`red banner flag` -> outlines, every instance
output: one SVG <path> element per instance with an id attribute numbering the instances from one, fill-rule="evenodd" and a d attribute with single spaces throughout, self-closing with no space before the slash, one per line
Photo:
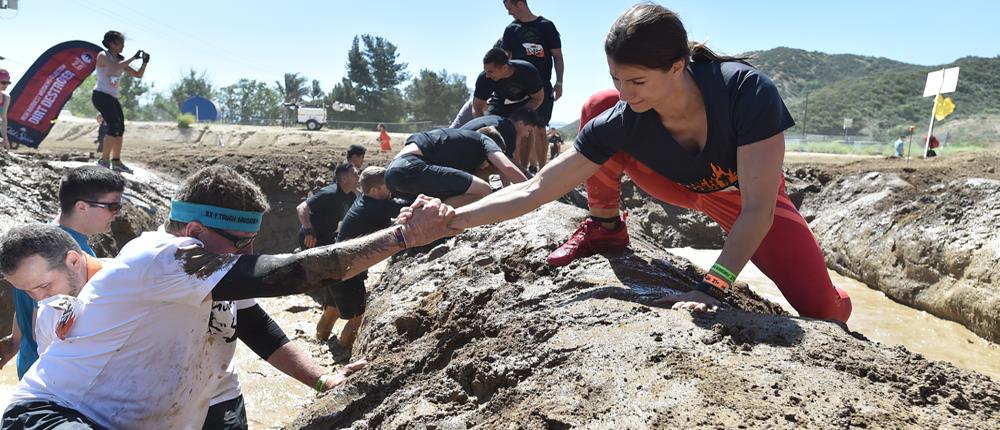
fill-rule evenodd
<path id="1" fill-rule="evenodd" d="M 92 43 L 83 41 L 69 41 L 54 46 L 41 55 L 17 83 L 11 93 L 11 102 L 8 113 L 8 136 L 12 144 L 22 144 L 36 149 L 50 131 L 55 119 L 76 88 L 95 70 L 97 57 L 102 48 Z"/>

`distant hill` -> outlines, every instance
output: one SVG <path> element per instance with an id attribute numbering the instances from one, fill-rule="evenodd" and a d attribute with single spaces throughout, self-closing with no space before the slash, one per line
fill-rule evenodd
<path id="1" fill-rule="evenodd" d="M 988 116 L 994 118 L 1000 114 L 1000 58 L 964 57 L 946 65 L 934 66 L 919 66 L 879 57 L 870 57 L 848 54 L 829 54 L 782 47 L 764 51 L 750 52 L 754 57 L 751 63 L 772 78 L 782 94 L 797 124 L 791 133 L 801 133 L 803 125 L 811 133 L 838 134 L 843 132 L 843 118 L 854 118 L 853 134 L 864 134 L 883 139 L 903 131 L 910 125 L 916 125 L 919 129 L 927 126 L 932 105 L 931 98 L 921 98 L 927 72 L 948 67 L 961 67 L 957 92 L 949 95 L 957 106 L 955 112 L 943 122 Z"/>
<path id="2" fill-rule="evenodd" d="M 578 119 L 556 130 L 558 131 L 565 141 L 570 141 L 574 139 L 578 133 L 580 120 Z"/>

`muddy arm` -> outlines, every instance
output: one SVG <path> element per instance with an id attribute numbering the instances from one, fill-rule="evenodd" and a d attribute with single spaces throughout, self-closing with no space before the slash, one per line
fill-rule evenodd
<path id="1" fill-rule="evenodd" d="M 453 233 L 446 225 L 454 216 L 454 209 L 436 199 L 420 196 L 411 208 L 411 215 L 404 225 L 397 225 L 360 238 L 307 250 L 294 254 L 268 255 L 242 255 L 212 291 L 213 300 L 232 300 L 249 298 L 285 296 L 315 290 L 334 282 L 353 277 L 403 249 L 402 242 L 409 246 L 421 246 Z"/>

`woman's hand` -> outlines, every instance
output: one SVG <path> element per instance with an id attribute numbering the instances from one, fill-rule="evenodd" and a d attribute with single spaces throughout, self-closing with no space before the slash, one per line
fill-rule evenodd
<path id="1" fill-rule="evenodd" d="M 723 304 L 714 298 L 706 294 L 699 291 L 690 291 L 682 294 L 666 296 L 654 301 L 654 305 L 664 306 L 672 304 L 671 309 L 678 310 L 686 310 L 704 312 L 716 311 Z"/>

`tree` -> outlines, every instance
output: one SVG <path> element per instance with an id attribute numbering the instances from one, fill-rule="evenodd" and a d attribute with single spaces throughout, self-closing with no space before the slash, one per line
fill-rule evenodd
<path id="1" fill-rule="evenodd" d="M 119 81 L 119 101 L 121 105 L 126 119 L 138 119 L 142 117 L 141 112 L 140 100 L 151 88 L 151 86 L 143 83 L 139 78 L 135 78 L 124 72 Z"/>
<path id="2" fill-rule="evenodd" d="M 299 104 L 309 93 L 309 89 L 306 84 L 307 78 L 296 73 L 285 73 L 283 82 L 277 80 L 276 85 L 281 93 L 283 98 L 283 102 L 289 104 Z"/>
<path id="3" fill-rule="evenodd" d="M 191 68 L 186 76 L 182 75 L 180 81 L 171 88 L 170 93 L 170 98 L 179 110 L 180 106 L 189 98 L 193 96 L 199 96 L 211 98 L 213 92 L 213 88 L 204 71 L 198 74 Z"/>
<path id="4" fill-rule="evenodd" d="M 158 92 L 152 95 L 152 100 L 148 103 L 141 106 L 139 119 L 149 121 L 175 121 L 180 112 L 180 106 L 173 102 L 172 98 L 162 93 Z"/>
<path id="5" fill-rule="evenodd" d="M 89 75 L 74 92 L 66 106 L 73 115 L 79 117 L 86 117 L 95 118 L 98 113 L 92 102 L 92 92 L 96 85 L 96 75 Z"/>
<path id="6" fill-rule="evenodd" d="M 280 117 L 283 109 L 282 104 L 282 94 L 277 88 L 269 87 L 266 83 L 254 80 L 242 79 L 235 84 L 220 89 L 216 95 L 222 110 L 222 117 L 229 121 L 246 124 L 261 124 L 266 120 Z"/>
<path id="7" fill-rule="evenodd" d="M 362 39 L 365 45 L 365 55 L 373 81 L 375 89 L 382 90 L 395 87 L 406 81 L 409 77 L 405 70 L 408 64 L 399 62 L 399 55 L 396 51 L 397 47 L 381 37 L 374 37 L 370 35 L 363 35 Z"/>
<path id="8" fill-rule="evenodd" d="M 409 78 L 405 70 L 407 65 L 398 61 L 399 57 L 396 46 L 382 38 L 365 34 L 355 38 L 348 53 L 348 78 L 358 95 L 358 117 L 363 120 L 374 121 L 397 121 L 403 119 L 406 111 L 402 93 L 397 87 Z"/>
<path id="9" fill-rule="evenodd" d="M 431 121 L 436 124 L 448 124 L 454 115 L 469 98 L 470 92 L 465 83 L 465 77 L 457 74 L 449 75 L 445 69 L 438 72 L 422 69 L 406 88 L 406 100 L 409 112 L 409 119 L 417 121 Z"/>
<path id="10" fill-rule="evenodd" d="M 314 103 L 324 104 L 326 96 L 325 92 L 322 89 L 319 81 L 314 79 L 311 86 L 310 90 L 309 95 L 310 100 Z"/>

